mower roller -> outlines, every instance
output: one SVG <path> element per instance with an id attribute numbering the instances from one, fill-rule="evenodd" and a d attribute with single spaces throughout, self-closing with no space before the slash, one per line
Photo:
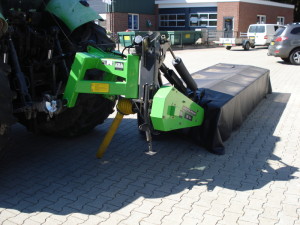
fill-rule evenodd
<path id="1" fill-rule="evenodd" d="M 264 69 L 237 65 L 220 64 L 197 73 L 195 78 L 189 73 L 181 58 L 175 56 L 171 48 L 170 42 L 157 32 L 143 36 L 137 36 L 129 48 L 132 48 L 131 54 L 127 55 L 116 51 L 106 52 L 94 46 L 89 46 L 87 52 L 80 52 L 76 54 L 71 70 L 63 98 L 65 99 L 66 107 L 71 108 L 75 106 L 79 93 L 92 94 L 99 94 L 110 100 L 118 100 L 117 107 L 117 114 L 97 153 L 97 157 L 101 158 L 106 150 L 124 115 L 137 113 L 139 129 L 145 132 L 149 148 L 149 153 L 153 154 L 152 145 L 152 134 L 177 130 L 182 130 L 214 153 L 223 154 L 225 149 L 223 143 L 230 135 L 231 131 L 238 127 L 258 102 L 270 92 L 269 71 Z M 85 80 L 85 74 L 90 70 L 97 70 L 103 75 L 101 80 Z M 176 71 L 167 67 L 164 63 L 167 51 L 170 51 L 173 57 L 173 65 Z M 168 80 L 169 84 L 163 84 L 162 75 Z M 198 136 L 206 138 L 209 134 L 209 144 Z M 230 110 L 226 110 L 228 105 Z"/>

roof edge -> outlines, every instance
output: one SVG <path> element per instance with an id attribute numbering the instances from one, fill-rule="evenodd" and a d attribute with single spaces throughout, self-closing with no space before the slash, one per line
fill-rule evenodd
<path id="1" fill-rule="evenodd" d="M 195 0 L 156 0 L 155 3 L 156 4 L 162 5 L 171 4 L 185 4 L 189 3 L 189 4 L 193 3 L 197 4 L 202 3 L 214 3 L 233 2 L 244 2 L 248 3 L 266 5 L 279 7 L 288 8 L 294 9 L 295 7 L 294 5 L 282 3 L 275 2 L 271 1 L 253 0 L 207 0 L 203 1 Z"/>

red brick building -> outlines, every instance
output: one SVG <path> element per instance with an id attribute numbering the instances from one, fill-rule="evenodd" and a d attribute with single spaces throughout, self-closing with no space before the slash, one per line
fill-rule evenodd
<path id="1" fill-rule="evenodd" d="M 106 22 L 106 29 L 114 33 L 121 31 L 130 30 L 139 30 L 144 31 L 157 29 L 157 7 L 155 4 L 155 0 L 142 0 L 144 1 L 138 0 L 107 0 L 104 2 L 109 2 L 109 4 L 106 4 L 106 16 L 105 14 Z M 90 4 L 91 3 L 96 0 L 89 0 Z M 102 1 L 98 0 L 96 1 Z"/>
<path id="2" fill-rule="evenodd" d="M 133 30 L 138 30 L 142 31 L 155 30 L 157 29 L 157 16 L 154 14 L 149 14 L 133 13 L 135 14 L 127 13 L 114 12 L 112 13 L 107 13 L 106 18 L 106 28 L 114 33 L 116 32 L 123 31 L 128 30 L 126 29 Z M 135 23 L 139 24 L 135 27 L 130 25 L 129 19 L 130 15 L 132 17 L 137 16 L 137 18 L 138 22 Z M 149 23 L 149 21 L 151 23 L 151 27 Z"/>
<path id="3" fill-rule="evenodd" d="M 192 30 L 205 28 L 222 31 L 226 29 L 235 33 L 246 32 L 249 25 L 257 23 L 280 24 L 284 24 L 293 22 L 294 6 L 289 4 L 284 4 L 275 2 L 268 0 L 204 0 L 206 1 L 197 0 L 111 0 L 111 4 L 105 4 L 100 0 L 88 0 L 91 5 L 96 6 L 95 9 L 98 9 L 99 13 L 103 13 L 105 7 L 106 14 L 101 16 L 106 17 L 106 29 L 114 33 L 127 30 L 127 29 L 144 31 L 151 30 Z"/>
<path id="4" fill-rule="evenodd" d="M 242 32 L 246 32 L 249 25 L 257 23 L 280 24 L 284 24 L 293 22 L 294 5 L 284 4 L 266 0 L 207 0 L 203 1 L 197 0 L 156 0 L 155 2 L 158 6 L 158 29 L 163 30 L 192 30 L 204 28 L 219 30 L 230 30 L 236 33 Z"/>
<path id="5" fill-rule="evenodd" d="M 257 23 L 280 24 L 290 23 L 293 22 L 293 18 L 294 10 L 293 6 L 284 4 L 279 4 L 274 2 L 268 1 L 261 1 L 263 3 L 249 3 L 250 1 L 240 1 L 236 2 L 218 2 L 217 11 L 218 16 L 217 18 L 218 22 L 217 26 L 217 30 L 221 30 L 225 27 L 226 19 L 231 17 L 233 21 L 233 31 L 238 32 L 246 32 L 249 25 Z M 251 1 L 252 2 L 260 2 L 258 1 Z"/>

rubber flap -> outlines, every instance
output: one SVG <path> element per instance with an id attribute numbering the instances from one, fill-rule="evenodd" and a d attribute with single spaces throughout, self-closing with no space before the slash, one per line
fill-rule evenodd
<path id="1" fill-rule="evenodd" d="M 204 113 L 205 117 L 202 125 L 197 127 L 190 128 L 184 131 L 189 133 L 187 134 L 198 142 L 198 143 L 216 154 L 224 154 L 224 143 L 230 136 L 232 132 L 238 128 L 251 112 L 266 95 L 272 93 L 272 90 L 270 81 L 269 70 L 252 66 L 224 64 L 217 64 L 217 65 L 207 68 L 196 73 L 193 76 L 199 88 L 197 91 L 197 103 L 204 108 Z"/>

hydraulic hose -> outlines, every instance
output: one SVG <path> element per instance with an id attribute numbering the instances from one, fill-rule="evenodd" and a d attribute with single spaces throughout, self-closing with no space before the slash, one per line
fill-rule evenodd
<path id="1" fill-rule="evenodd" d="M 197 89 L 198 88 L 196 82 L 195 82 L 190 74 L 186 68 L 181 58 L 177 57 L 171 62 L 180 76 L 186 84 L 188 88 L 195 92 Z"/>

